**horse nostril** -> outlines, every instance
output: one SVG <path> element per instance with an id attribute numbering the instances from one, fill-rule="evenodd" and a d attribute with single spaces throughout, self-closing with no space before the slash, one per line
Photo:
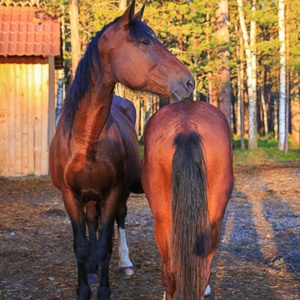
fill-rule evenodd
<path id="1" fill-rule="evenodd" d="M 186 85 L 187 89 L 191 91 L 192 93 L 194 90 L 195 86 L 194 79 L 188 79 L 186 83 Z"/>

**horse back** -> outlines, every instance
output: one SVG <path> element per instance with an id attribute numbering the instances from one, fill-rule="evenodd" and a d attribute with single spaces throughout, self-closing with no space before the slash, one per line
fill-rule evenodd
<path id="1" fill-rule="evenodd" d="M 229 197 L 231 193 L 233 184 L 232 156 L 230 130 L 225 116 L 219 109 L 205 102 L 180 102 L 168 105 L 162 108 L 153 115 L 148 122 L 145 129 L 145 151 L 143 169 L 143 186 L 146 193 L 154 193 L 156 190 L 170 198 L 172 159 L 175 151 L 174 142 L 175 137 L 180 133 L 187 134 L 194 131 L 200 135 L 203 144 L 207 175 L 207 181 L 209 182 L 208 193 L 209 198 L 213 194 L 222 194 L 226 193 Z M 223 199 L 226 204 L 229 199 Z M 152 187 L 157 185 L 157 189 Z M 220 188 L 220 192 L 216 191 Z M 150 196 L 149 198 L 156 198 Z"/>

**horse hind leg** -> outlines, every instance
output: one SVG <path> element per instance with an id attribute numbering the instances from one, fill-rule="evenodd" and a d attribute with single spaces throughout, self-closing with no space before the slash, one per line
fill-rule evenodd
<path id="1" fill-rule="evenodd" d="M 129 251 L 126 240 L 125 221 L 127 213 L 127 208 L 126 204 L 127 196 L 126 199 L 122 201 L 122 203 L 120 207 L 116 218 L 118 229 L 118 247 L 119 265 L 119 269 L 122 274 L 126 276 L 131 276 L 134 274 L 134 270 L 132 262 L 130 260 L 129 255 Z"/>
<path id="2" fill-rule="evenodd" d="M 210 284 L 210 276 L 211 264 L 216 252 L 219 245 L 220 236 L 221 230 L 221 222 L 216 222 L 212 225 L 211 230 L 211 238 L 212 236 L 211 243 L 211 247 L 209 255 L 207 257 L 207 275 L 206 273 L 207 281 L 207 285 L 205 291 L 205 296 L 208 296 L 212 294 L 212 292 L 209 282 Z"/>
<path id="3" fill-rule="evenodd" d="M 211 295 L 212 291 L 211 293 L 211 288 L 209 284 L 206 286 L 205 293 L 204 295 L 207 296 Z"/>
<path id="4" fill-rule="evenodd" d="M 175 273 L 173 268 L 173 264 L 172 260 L 177 258 L 172 256 L 171 247 L 171 226 L 170 221 L 165 218 L 158 217 L 155 215 L 154 219 L 156 220 L 154 227 L 156 242 L 160 253 L 162 258 L 162 268 L 161 266 L 162 279 L 165 290 L 164 295 L 164 300 L 170 300 L 174 298 L 176 290 L 176 284 Z M 164 207 L 160 207 L 162 211 L 168 211 Z M 157 201 L 160 203 L 165 201 Z"/>

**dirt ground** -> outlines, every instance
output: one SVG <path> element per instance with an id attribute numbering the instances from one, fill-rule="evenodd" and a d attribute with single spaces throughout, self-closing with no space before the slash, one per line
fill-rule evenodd
<path id="1" fill-rule="evenodd" d="M 291 163 L 235 166 L 235 189 L 228 207 L 224 221 L 220 247 L 213 262 L 211 284 L 213 295 L 206 299 L 231 300 L 277 300 L 300 299 L 300 161 Z M 0 179 L 0 299 L 75 299 L 75 289 L 77 281 L 77 271 L 72 245 L 71 225 L 63 207 L 60 192 L 53 187 L 48 177 L 42 178 L 27 177 L 19 179 Z M 135 299 L 152 300 L 164 298 L 160 272 L 161 260 L 153 237 L 153 221 L 145 196 L 133 195 L 128 202 L 127 235 L 131 258 L 135 268 L 135 275 L 130 278 L 123 277 L 118 273 L 116 253 L 113 256 L 110 270 L 112 293 L 112 299 L 129 300 Z M 96 286 L 93 285 L 93 299 L 96 299 Z"/>

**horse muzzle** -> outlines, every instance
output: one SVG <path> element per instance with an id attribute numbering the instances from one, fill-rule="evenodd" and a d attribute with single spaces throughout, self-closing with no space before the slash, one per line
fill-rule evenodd
<path id="1" fill-rule="evenodd" d="M 171 96 L 172 94 L 171 102 L 188 101 L 192 100 L 193 98 L 193 94 L 195 86 L 195 82 L 193 77 L 190 77 L 185 80 L 184 84 L 178 82 L 172 87 L 171 88 Z"/>

